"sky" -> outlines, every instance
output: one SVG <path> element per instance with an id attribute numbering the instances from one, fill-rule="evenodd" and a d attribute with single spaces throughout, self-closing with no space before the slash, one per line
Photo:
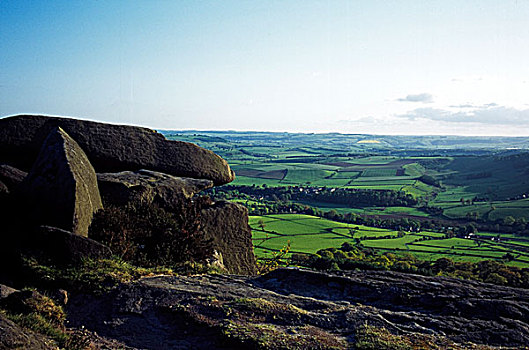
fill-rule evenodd
<path id="1" fill-rule="evenodd" d="M 147 126 L 155 129 L 236 130 L 361 133 L 417 135 L 428 134 L 529 136 L 529 0 L 408 1 L 374 0 L 190 1 L 134 0 L 84 1 L 48 1 L 0 0 L 0 116 L 28 113 L 68 116 L 99 121 Z"/>

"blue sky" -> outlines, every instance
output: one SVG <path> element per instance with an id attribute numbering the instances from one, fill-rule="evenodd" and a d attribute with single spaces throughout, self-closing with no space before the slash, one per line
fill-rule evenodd
<path id="1" fill-rule="evenodd" d="M 417 1 L 41 1 L 1 0 L 0 8 L 0 114 L 37 113 L 78 117 L 108 122 L 133 124 L 166 129 L 214 129 L 397 134 L 529 135 L 529 1 Z"/>

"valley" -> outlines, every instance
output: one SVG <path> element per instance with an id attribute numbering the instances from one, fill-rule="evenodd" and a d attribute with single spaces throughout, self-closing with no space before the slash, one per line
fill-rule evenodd
<path id="1" fill-rule="evenodd" d="M 288 258 L 292 253 L 313 254 L 324 248 L 337 248 L 347 242 L 375 250 L 380 253 L 410 254 L 427 262 L 446 257 L 456 261 L 478 262 L 489 259 L 517 267 L 529 267 L 529 145 L 526 138 L 505 137 L 409 136 L 274 133 L 260 132 L 172 131 L 163 133 L 169 139 L 193 142 L 213 150 L 228 160 L 237 176 L 234 182 L 210 191 L 214 197 L 236 201 L 246 206 L 249 210 L 256 256 L 266 260 L 289 245 Z"/>

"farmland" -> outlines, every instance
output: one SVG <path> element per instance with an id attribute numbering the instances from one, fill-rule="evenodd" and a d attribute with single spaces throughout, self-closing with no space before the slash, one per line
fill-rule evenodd
<path id="1" fill-rule="evenodd" d="M 526 235 L 529 230 L 529 140 L 525 138 L 494 138 L 435 136 L 391 136 L 249 132 L 210 132 L 183 131 L 163 133 L 170 139 L 193 142 L 212 150 L 227 159 L 237 176 L 234 182 L 210 191 L 214 197 L 236 201 L 249 208 L 257 256 L 281 249 L 290 241 L 292 252 L 315 253 L 322 248 L 339 247 L 346 242 L 360 242 L 365 247 L 399 254 L 410 253 L 427 261 L 447 256 L 457 261 L 501 260 L 508 252 L 515 257 L 508 264 L 519 266 L 529 264 Z M 400 228 L 406 228 L 406 219 L 414 228 L 413 232 L 407 229 L 404 236 L 398 237 Z M 476 234 L 471 240 L 463 238 L 468 230 Z M 260 219 L 265 226 L 264 230 L 256 225 Z M 351 215 L 357 216 L 353 224 L 349 219 Z M 371 191 L 377 195 L 364 197 Z"/>
<path id="2" fill-rule="evenodd" d="M 498 201 L 510 199 L 529 191 L 528 169 L 529 159 L 526 152 L 529 148 L 529 140 L 525 138 L 479 138 L 420 136 L 379 136 L 376 143 L 360 141 L 374 139 L 371 135 L 262 133 L 242 132 L 200 132 L 192 131 L 168 132 L 164 135 L 170 139 L 194 142 L 212 150 L 227 159 L 238 176 L 233 184 L 250 184 L 274 186 L 301 185 L 401 190 L 423 197 L 435 197 L 434 203 L 445 205 L 463 198 L 484 197 Z M 425 183 L 419 178 L 429 174 L 443 183 L 443 189 Z M 517 147 L 519 151 L 509 150 Z"/>
<path id="3" fill-rule="evenodd" d="M 319 249 L 332 247 L 339 248 L 344 242 L 355 243 L 360 242 L 363 246 L 382 251 L 390 251 L 397 254 L 412 253 L 424 260 L 435 260 L 441 257 L 450 257 L 456 261 L 479 261 L 489 259 L 502 260 L 506 253 L 513 253 L 514 259 L 508 265 L 523 267 L 529 267 L 529 238 L 512 241 L 513 236 L 507 235 L 500 235 L 501 239 L 497 241 L 497 235 L 485 234 L 475 235 L 472 239 L 458 238 L 445 238 L 444 234 L 429 231 L 413 232 L 407 232 L 399 238 L 399 232 L 392 230 L 342 223 L 308 215 L 290 214 L 280 214 L 278 215 L 250 216 L 250 223 L 253 233 L 255 251 L 258 257 L 267 257 L 271 251 L 278 251 L 290 243 L 291 253 L 302 253 L 315 254 Z"/>

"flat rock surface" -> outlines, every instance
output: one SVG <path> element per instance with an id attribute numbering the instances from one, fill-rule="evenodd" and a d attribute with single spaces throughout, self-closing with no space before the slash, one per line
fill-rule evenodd
<path id="1" fill-rule="evenodd" d="M 527 290 L 445 278 L 436 278 L 390 272 L 352 272 L 342 275 L 295 269 L 280 269 L 260 277 L 249 277 L 233 275 L 163 276 L 145 278 L 133 283 L 122 285 L 108 295 L 100 297 L 76 296 L 68 303 L 70 325 L 76 327 L 83 326 L 107 339 L 112 339 L 133 348 L 165 349 L 207 348 L 258 348 L 268 339 L 275 339 L 264 348 L 286 348 L 285 344 L 295 344 L 294 348 L 347 348 L 354 344 L 356 331 L 365 324 L 385 328 L 394 334 L 423 336 L 428 340 L 429 348 L 484 348 L 472 344 L 521 348 L 529 344 L 529 294 Z"/>
<path id="2" fill-rule="evenodd" d="M 115 125 L 77 119 L 53 117 L 34 115 L 19 115 L 0 119 L 0 160 L 24 169 L 29 169 L 34 161 L 44 140 L 52 128 L 61 127 L 78 143 L 85 152 L 97 172 L 117 172 L 127 170 L 149 169 L 179 176 L 206 179 L 212 180 L 217 186 L 233 181 L 235 176 L 226 161 L 214 153 L 191 143 L 166 140 L 163 135 L 151 129 L 140 127 L 124 125 Z"/>

